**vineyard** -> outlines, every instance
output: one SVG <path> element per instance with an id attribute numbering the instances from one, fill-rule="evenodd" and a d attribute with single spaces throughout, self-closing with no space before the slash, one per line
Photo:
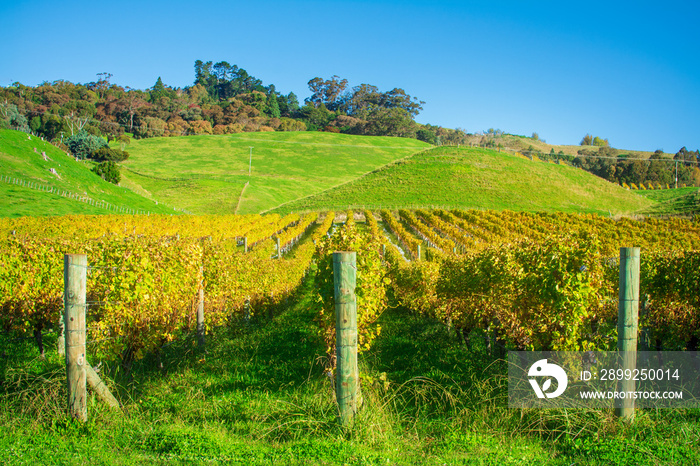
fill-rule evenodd
<path id="1" fill-rule="evenodd" d="M 617 304 L 618 249 L 631 244 L 642 248 L 642 290 L 644 298 L 641 320 L 646 348 L 696 351 L 700 334 L 700 224 L 684 220 L 613 220 L 591 215 L 445 210 L 345 212 L 346 222 L 331 235 L 335 214 L 311 214 L 179 217 L 167 216 L 125 216 L 33 218 L 0 221 L 0 281 L 1 325 L 5 332 L 34 333 L 41 346 L 41 332 L 57 326 L 63 305 L 63 254 L 81 253 L 88 254 L 88 326 L 99 351 L 110 358 L 136 359 L 193 330 L 199 289 L 203 289 L 207 327 L 223 326 L 266 306 L 286 300 L 306 275 L 313 259 L 317 264 L 316 288 L 323 303 L 318 315 L 330 350 L 334 338 L 330 253 L 334 250 L 358 251 L 360 349 L 368 349 L 381 330 L 374 323 L 392 298 L 405 309 L 446 323 L 468 344 L 476 331 L 501 349 L 536 350 L 602 350 L 614 348 Z"/>
<path id="2" fill-rule="evenodd" d="M 199 288 L 206 290 L 205 310 L 208 327 L 224 325 L 241 312 L 254 316 L 257 309 L 285 299 L 306 275 L 313 251 L 313 243 L 308 241 L 289 251 L 317 219 L 316 213 L 302 217 L 293 214 L 283 217 L 275 215 L 207 218 L 161 217 L 92 217 L 62 217 L 51 220 L 27 219 L 3 222 L 1 289 L 2 301 L 2 326 L 5 331 L 41 333 L 43 329 L 56 328 L 63 305 L 63 254 L 83 253 L 88 255 L 87 314 L 92 339 L 100 342 L 96 349 L 109 356 L 123 358 L 127 361 L 141 357 L 193 328 Z M 321 235 L 328 229 L 333 218 L 331 213 L 313 235 Z M 278 254 L 275 242 L 281 247 Z"/>
<path id="3" fill-rule="evenodd" d="M 122 406 L 113 412 L 92 403 L 89 418 L 103 427 L 80 440 L 104 449 L 103 462 L 111 462 L 112 437 L 128 431 L 135 449 L 124 449 L 134 463 L 150 459 L 197 461 L 214 456 L 243 464 L 295 463 L 297 458 L 311 458 L 311 463 L 385 464 L 388 457 L 400 464 L 419 455 L 430 455 L 426 463 L 442 464 L 490 455 L 486 464 L 543 464 L 556 455 L 564 465 L 592 455 L 605 465 L 633 433 L 620 433 L 607 413 L 562 414 L 507 409 L 502 360 L 506 350 L 611 350 L 617 339 L 619 248 L 641 246 L 640 349 L 697 351 L 700 326 L 700 223 L 686 220 L 615 220 L 594 215 L 453 210 L 409 209 L 276 215 L 184 216 L 73 216 L 0 220 L 0 341 L 7 343 L 2 354 L 24 354 L 24 363 L 10 358 L 0 359 L 0 401 L 6 408 L 10 450 L 0 444 L 0 458 L 11 460 L 14 450 L 41 463 L 70 454 L 71 446 L 35 449 L 23 446 L 25 432 L 64 431 L 66 367 L 52 345 L 58 342 L 64 301 L 64 254 L 86 254 L 86 356 L 90 366 L 104 364 L 100 376 Z M 337 430 L 337 410 L 329 377 L 336 369 L 333 251 L 356 251 L 357 343 L 364 408 L 359 409 L 355 441 Z M 651 463 L 672 451 L 679 463 L 698 460 L 700 452 L 666 433 L 650 439 L 658 450 Z M 640 425 L 670 422 L 695 444 L 697 424 L 691 413 L 640 415 Z M 345 460 L 349 452 L 364 451 L 367 459 Z M 51 433 L 48 441 L 73 437 Z M 290 447 L 281 454 L 275 441 Z M 637 446 L 627 458 L 639 459 Z M 441 437 L 442 447 L 431 443 Z"/>

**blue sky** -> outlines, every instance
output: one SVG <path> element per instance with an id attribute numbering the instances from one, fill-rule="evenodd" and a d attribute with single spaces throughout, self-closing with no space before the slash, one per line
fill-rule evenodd
<path id="1" fill-rule="evenodd" d="M 476 132 L 493 128 L 528 136 L 535 132 L 551 144 L 578 144 L 586 133 L 608 139 L 615 148 L 676 152 L 682 145 L 692 150 L 700 148 L 700 6 L 694 2 L 638 2 L 407 1 L 349 1 L 185 2 L 177 1 L 68 2 L 22 1 L 0 4 L 0 85 L 6 86 L 16 81 L 29 85 L 60 79 L 83 83 L 96 80 L 99 72 L 111 72 L 113 83 L 144 89 L 152 86 L 160 75 L 165 83 L 179 88 L 193 84 L 195 60 L 229 61 L 286 94 L 292 90 L 302 100 L 310 95 L 306 82 L 317 76 L 325 79 L 335 75 L 348 79 L 351 86 L 368 83 L 386 91 L 398 86 L 426 103 L 416 121 Z"/>

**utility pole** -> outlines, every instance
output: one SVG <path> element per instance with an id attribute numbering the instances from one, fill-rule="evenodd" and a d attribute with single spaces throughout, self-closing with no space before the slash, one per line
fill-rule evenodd
<path id="1" fill-rule="evenodd" d="M 675 187 L 677 190 L 678 186 L 678 162 L 676 159 L 675 176 Z"/>
<path id="2" fill-rule="evenodd" d="M 252 153 L 253 147 L 251 147 L 249 146 L 250 151 L 249 168 L 249 176 L 251 176 L 252 164 Z"/>

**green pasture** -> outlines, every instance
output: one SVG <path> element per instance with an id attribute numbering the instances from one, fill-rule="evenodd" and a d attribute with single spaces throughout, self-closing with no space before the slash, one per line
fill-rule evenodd
<path id="1" fill-rule="evenodd" d="M 433 148 L 415 139 L 357 136 L 317 132 L 281 132 L 245 133 L 216 136 L 209 135 L 135 140 L 126 148 L 131 157 L 121 164 L 122 182 L 117 186 L 107 183 L 91 172 L 92 162 L 78 162 L 50 144 L 17 131 L 0 130 L 0 175 L 33 183 L 32 188 L 0 182 L 0 216 L 115 213 L 105 209 L 43 191 L 37 187 L 58 189 L 128 209 L 162 213 L 224 214 L 339 209 L 368 206 L 378 207 L 436 206 L 503 210 L 593 212 L 605 215 L 635 214 L 650 215 L 692 214 L 700 204 L 697 187 L 654 191 L 629 191 L 586 172 L 569 166 L 537 161 L 489 149 L 445 147 Z M 49 168 L 55 168 L 61 179 L 50 173 Z M 41 152 L 46 152 L 48 160 L 43 159 Z"/>
<path id="2" fill-rule="evenodd" d="M 403 138 L 357 136 L 316 132 L 263 132 L 213 136 L 209 135 L 135 140 L 126 149 L 132 155 L 124 164 L 124 184 L 137 192 L 143 192 L 169 205 L 175 205 L 194 213 L 234 213 L 240 201 L 239 214 L 258 213 L 295 199 L 314 194 L 351 180 L 391 162 L 430 147 L 421 141 Z M 245 182 L 249 183 L 241 198 Z M 249 161 L 252 147 L 252 165 Z"/>
<path id="3" fill-rule="evenodd" d="M 87 197 L 95 201 L 105 201 L 115 206 L 155 213 L 175 213 L 172 207 L 157 204 L 124 187 L 110 184 L 89 170 L 92 162 L 79 162 L 51 144 L 36 137 L 32 137 L 23 132 L 0 129 L 0 180 L 8 177 L 32 185 L 26 186 L 0 181 L 0 215 L 6 217 L 14 217 L 26 215 L 50 215 L 115 213 L 112 211 L 45 191 L 50 188 Z M 47 160 L 43 157 L 42 152 L 46 152 Z M 49 171 L 53 168 L 58 176 Z"/>
<path id="4" fill-rule="evenodd" d="M 526 158 L 481 148 L 438 147 L 391 164 L 343 185 L 306 198 L 285 204 L 274 211 L 322 210 L 328 208 L 346 208 L 350 206 L 394 207 L 413 206 L 437 206 L 502 210 L 592 212 L 606 215 L 631 213 L 651 206 L 654 202 L 584 171 L 567 165 L 532 161 Z"/>

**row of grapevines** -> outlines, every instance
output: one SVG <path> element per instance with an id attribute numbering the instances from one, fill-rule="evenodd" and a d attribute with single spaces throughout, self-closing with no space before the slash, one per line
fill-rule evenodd
<path id="1" fill-rule="evenodd" d="M 317 240 L 315 258 L 318 267 L 315 281 L 319 307 L 318 321 L 326 341 L 330 365 L 335 366 L 334 344 L 335 340 L 335 306 L 332 252 L 337 251 L 353 251 L 357 252 L 356 275 L 357 283 L 356 292 L 357 306 L 358 352 L 367 351 L 382 329 L 375 323 L 386 306 L 386 291 L 387 279 L 380 255 L 381 245 L 380 241 L 369 233 L 360 233 L 354 221 L 353 212 L 349 211 L 346 223 L 331 236 L 325 236 Z"/>
<path id="2" fill-rule="evenodd" d="M 318 219 L 318 213 L 311 213 L 306 215 L 295 225 L 287 228 L 281 233 L 277 235 L 280 241 L 280 246 L 283 251 L 289 248 L 294 243 L 298 241 Z"/>
<path id="3" fill-rule="evenodd" d="M 471 242 L 466 244 L 468 246 L 472 245 L 476 249 L 481 249 L 486 245 L 492 243 L 497 242 L 497 237 L 493 234 L 477 226 L 473 221 L 476 221 L 476 217 L 470 217 L 471 221 L 458 217 L 454 213 L 443 210 L 436 210 L 434 213 L 448 223 L 464 231 L 464 234 L 473 239 Z"/>
<path id="4" fill-rule="evenodd" d="M 400 216 L 419 236 L 423 238 L 430 247 L 435 247 L 447 252 L 451 252 L 455 246 L 454 242 L 448 239 L 442 237 L 435 232 L 432 228 L 421 221 L 414 215 L 412 211 L 402 209 L 399 212 Z"/>
<path id="5" fill-rule="evenodd" d="M 375 239 L 383 243 L 384 241 L 384 235 L 380 232 L 378 223 L 373 213 L 368 210 L 364 211 L 365 220 L 366 224 L 373 239 Z"/>
<path id="6" fill-rule="evenodd" d="M 468 249 L 474 249 L 476 245 L 474 237 L 468 234 L 462 229 L 449 222 L 445 221 L 433 213 L 426 210 L 418 210 L 417 212 L 423 220 L 440 235 L 453 241 L 460 251 L 461 252 Z"/>
<path id="7" fill-rule="evenodd" d="M 418 247 L 422 242 L 416 238 L 404 229 L 400 222 L 387 210 L 381 210 L 381 216 L 384 222 L 398 239 L 400 244 L 408 254 L 416 258 L 418 254 Z"/>
<path id="8" fill-rule="evenodd" d="M 192 216 L 152 215 L 147 216 L 127 215 L 110 215 L 88 216 L 70 215 L 57 217 L 23 217 L 15 219 L 0 219 L 0 236 L 4 237 L 12 233 L 16 236 L 38 239 L 64 238 L 87 239 L 106 235 L 119 236 L 145 235 L 150 236 L 180 236 L 196 238 L 210 236 L 221 239 L 242 236 L 257 223 L 272 222 L 279 216 L 271 215 L 234 215 L 216 216 L 212 215 Z"/>

